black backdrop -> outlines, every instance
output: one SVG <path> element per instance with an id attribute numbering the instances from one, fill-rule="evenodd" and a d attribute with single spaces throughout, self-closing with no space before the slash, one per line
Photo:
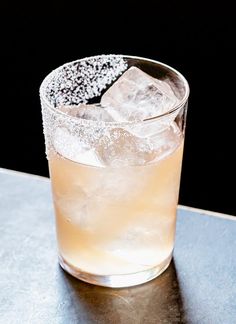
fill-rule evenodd
<path id="1" fill-rule="evenodd" d="M 234 113 L 235 107 L 233 74 L 235 50 L 234 10 L 225 2 L 219 5 L 208 2 L 203 5 L 199 2 L 164 1 L 142 2 L 135 1 L 100 3 L 87 3 L 78 1 L 76 7 L 69 3 L 51 2 L 43 8 L 42 3 L 31 3 L 32 8 L 21 3 L 17 6 L 12 4 L 4 5 L 1 11 L 1 115 L 1 144 L 0 167 L 48 176 L 47 163 L 44 153 L 44 143 L 42 131 L 40 106 L 38 92 L 41 81 L 51 70 L 66 62 L 86 56 L 107 53 L 117 53 L 149 57 L 163 62 L 172 66 L 184 74 L 189 81 L 191 90 L 180 196 L 180 203 L 196 207 L 227 213 L 236 214 L 235 195 L 235 176 L 236 160 L 234 155 L 235 129 Z"/>

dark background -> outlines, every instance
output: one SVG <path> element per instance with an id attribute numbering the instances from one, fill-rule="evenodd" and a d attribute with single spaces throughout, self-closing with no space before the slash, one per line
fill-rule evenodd
<path id="1" fill-rule="evenodd" d="M 44 8 L 42 3 L 32 3 L 30 7 L 22 3 L 3 5 L 0 15 L 1 23 L 1 135 L 1 144 L 0 167 L 48 176 L 47 163 L 44 152 L 44 145 L 38 89 L 43 78 L 53 69 L 66 62 L 91 55 L 111 53 L 135 55 L 156 59 L 172 66 L 184 74 L 190 84 L 191 89 L 180 196 L 180 204 L 236 215 L 235 192 L 235 170 L 236 166 L 235 149 L 235 88 L 233 71 L 235 67 L 235 30 L 233 24 L 235 17 L 233 7 L 226 2 L 220 4 L 208 2 L 204 4 L 195 1 L 141 2 L 135 1 L 100 3 L 102 2 L 88 3 L 78 1 L 76 5 L 51 1 Z"/>

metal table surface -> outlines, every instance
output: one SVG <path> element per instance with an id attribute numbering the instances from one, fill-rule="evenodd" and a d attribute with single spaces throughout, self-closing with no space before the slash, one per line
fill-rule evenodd
<path id="1" fill-rule="evenodd" d="M 159 277 L 145 284 L 130 288 L 114 289 L 90 285 L 74 278 L 64 272 L 58 265 L 56 247 L 53 211 L 50 189 L 50 183 L 48 179 L 7 170 L 0 168 L 0 323 L 6 324 L 25 323 L 41 324 L 106 323 L 154 323 L 169 323 L 232 324 L 236 322 L 236 217 L 180 206 L 178 210 L 177 232 L 175 249 L 173 261 L 167 270 Z"/>

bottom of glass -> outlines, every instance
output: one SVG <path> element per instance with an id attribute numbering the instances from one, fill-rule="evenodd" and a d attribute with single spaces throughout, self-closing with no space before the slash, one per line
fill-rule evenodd
<path id="1" fill-rule="evenodd" d="M 129 287 L 141 284 L 149 281 L 157 277 L 167 269 L 171 261 L 172 257 L 172 252 L 164 261 L 156 266 L 146 270 L 138 272 L 126 274 L 104 275 L 98 275 L 86 272 L 73 266 L 66 261 L 63 257 L 59 255 L 59 263 L 62 268 L 71 275 L 78 279 L 91 284 L 108 287 L 114 288 Z"/>

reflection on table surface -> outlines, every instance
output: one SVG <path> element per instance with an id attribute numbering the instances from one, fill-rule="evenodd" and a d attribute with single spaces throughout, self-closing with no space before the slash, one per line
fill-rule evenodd
<path id="1" fill-rule="evenodd" d="M 181 311 L 182 305 L 181 296 L 177 279 L 174 261 L 172 261 L 168 269 L 159 277 L 145 284 L 129 288 L 114 289 L 87 284 L 72 277 L 62 270 L 60 270 L 60 278 L 59 297 L 62 307 L 58 310 L 65 320 L 72 321 L 80 320 L 85 323 L 181 323 Z"/>

